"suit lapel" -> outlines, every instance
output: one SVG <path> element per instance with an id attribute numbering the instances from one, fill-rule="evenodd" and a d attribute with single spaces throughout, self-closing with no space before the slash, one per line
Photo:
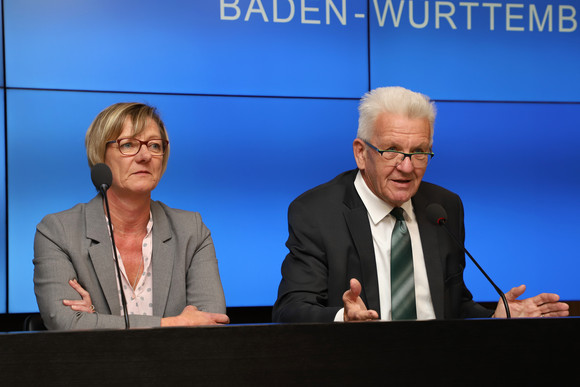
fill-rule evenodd
<path id="1" fill-rule="evenodd" d="M 116 270 L 116 266 L 114 262 L 112 246 L 111 240 L 108 231 L 108 225 L 105 218 L 102 199 L 101 195 L 98 195 L 87 204 L 85 218 L 87 234 L 87 238 L 91 240 L 88 252 L 96 274 L 110 311 L 114 315 L 120 315 L 120 307 Z"/>
<path id="2" fill-rule="evenodd" d="M 360 262 L 361 278 L 360 278 L 363 289 L 363 301 L 366 297 L 367 308 L 375 310 L 380 314 L 380 306 L 376 265 L 371 231 L 367 211 L 354 186 L 354 179 L 359 170 L 354 170 L 346 185 L 344 203 L 346 207 L 344 214 L 346 223 L 359 256 Z M 347 262 L 348 268 L 347 273 L 352 273 L 350 266 L 353 262 Z"/>
<path id="3" fill-rule="evenodd" d="M 373 309 L 380 313 L 380 306 L 375 258 L 371 232 L 366 209 L 354 187 L 354 179 L 358 171 L 354 170 L 345 189 L 345 219 L 354 244 L 359 256 L 362 274 L 363 291 L 366 295 L 366 301 L 368 309 Z M 420 187 L 417 193 L 412 199 L 413 206 L 418 224 L 433 306 L 436 318 L 440 319 L 444 318 L 444 306 L 443 257 L 440 251 L 437 236 L 439 231 L 438 227 L 427 219 L 426 208 L 430 202 L 424 196 Z"/>
<path id="4" fill-rule="evenodd" d="M 88 239 L 92 240 L 88 252 L 107 303 L 112 314 L 119 315 L 121 307 L 118 290 L 116 268 L 113 257 L 112 243 L 108 231 L 108 225 L 105 218 L 101 196 L 99 194 L 87 204 L 85 219 Z M 151 206 L 153 217 L 153 250 L 152 254 L 153 274 L 153 315 L 163 316 L 167 301 L 173 268 L 173 261 L 174 249 L 166 243 L 172 237 L 167 217 L 159 204 L 152 201 Z"/>
<path id="5" fill-rule="evenodd" d="M 427 217 L 426 208 L 430 203 L 422 194 L 421 187 L 412 199 L 413 205 L 419 229 L 423 253 L 434 311 L 437 319 L 444 319 L 444 306 L 443 259 L 439 247 L 437 236 L 439 230 L 437 225 L 433 224 Z"/>
<path id="6" fill-rule="evenodd" d="M 167 304 L 173 269 L 175 252 L 173 247 L 168 242 L 172 237 L 171 229 L 166 215 L 161 206 L 157 202 L 151 201 L 151 208 L 153 219 L 153 228 L 152 232 L 153 242 L 152 262 L 153 272 L 153 315 L 163 316 Z"/>

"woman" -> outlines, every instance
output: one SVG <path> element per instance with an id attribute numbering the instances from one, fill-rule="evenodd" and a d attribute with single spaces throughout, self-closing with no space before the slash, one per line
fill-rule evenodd
<path id="1" fill-rule="evenodd" d="M 113 181 L 107 193 L 114 236 L 121 273 L 122 289 L 126 299 L 130 327 L 183 326 L 229 323 L 229 319 L 225 314 L 225 302 L 211 235 L 198 213 L 173 209 L 160 202 L 151 200 L 151 192 L 157 185 L 166 168 L 169 152 L 169 144 L 166 129 L 155 108 L 139 103 L 117 103 L 103 110 L 95 119 L 87 131 L 85 143 L 90 167 L 103 162 L 112 170 Z M 102 198 L 100 194 L 87 203 L 79 204 L 66 211 L 46 216 L 37 227 L 34 248 L 34 274 L 35 292 L 42 317 L 48 329 L 125 328 L 125 322 L 113 253 L 113 249 Z"/>

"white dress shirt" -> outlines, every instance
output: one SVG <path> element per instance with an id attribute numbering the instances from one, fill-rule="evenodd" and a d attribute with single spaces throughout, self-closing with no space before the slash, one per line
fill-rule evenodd
<path id="1" fill-rule="evenodd" d="M 373 241 L 377 274 L 381 316 L 381 320 L 391 320 L 391 295 L 390 272 L 391 236 L 396 220 L 390 213 L 393 207 L 376 196 L 368 187 L 359 171 L 354 182 L 355 188 L 367 210 Z M 435 315 L 430 294 L 429 285 L 419 231 L 411 200 L 409 200 L 400 207 L 404 210 L 404 216 L 410 234 L 413 258 L 417 320 L 435 319 Z M 343 309 L 336 314 L 335 321 L 343 321 Z"/>

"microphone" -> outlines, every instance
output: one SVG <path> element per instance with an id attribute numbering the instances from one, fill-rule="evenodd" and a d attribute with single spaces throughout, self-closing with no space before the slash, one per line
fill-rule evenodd
<path id="1" fill-rule="evenodd" d="M 456 236 L 450 231 L 446 224 L 447 220 L 447 214 L 445 209 L 439 203 L 433 203 L 428 205 L 426 209 L 428 218 L 431 222 L 444 228 L 458 246 L 460 246 L 479 270 L 493 287 L 500 296 L 503 302 L 506 312 L 506 318 L 511 318 L 509 307 L 505 295 L 487 274 L 468 251 L 462 242 L 458 240 Z"/>
<path id="2" fill-rule="evenodd" d="M 106 210 L 108 221 L 109 230 L 113 247 L 114 259 L 117 271 L 117 277 L 119 288 L 121 295 L 121 301 L 124 314 L 125 326 L 126 330 L 130 328 L 126 298 L 123 289 L 120 269 L 114 237 L 108 200 L 106 192 L 112 184 L 113 177 L 110 169 L 105 163 L 97 163 L 91 169 L 91 179 L 96 188 L 102 195 Z"/>
<path id="3" fill-rule="evenodd" d="M 110 169 L 105 163 L 99 163 L 94 165 L 91 169 L 91 179 L 93 183 L 99 192 L 104 193 L 112 184 L 113 177 Z"/>

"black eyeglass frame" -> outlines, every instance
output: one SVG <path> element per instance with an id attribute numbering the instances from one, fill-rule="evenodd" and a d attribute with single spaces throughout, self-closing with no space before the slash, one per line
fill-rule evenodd
<path id="1" fill-rule="evenodd" d="M 382 157 L 384 153 L 391 153 L 400 154 L 404 157 L 394 166 L 396 166 L 404 162 L 405 158 L 408 156 L 414 167 L 412 156 L 417 155 L 427 155 L 428 158 L 425 164 L 425 168 L 429 164 L 430 160 L 436 155 L 432 152 L 415 152 L 409 153 L 388 149 L 390 150 L 383 150 L 376 147 L 367 141 L 366 140 L 362 140 L 365 144 L 379 153 Z"/>

